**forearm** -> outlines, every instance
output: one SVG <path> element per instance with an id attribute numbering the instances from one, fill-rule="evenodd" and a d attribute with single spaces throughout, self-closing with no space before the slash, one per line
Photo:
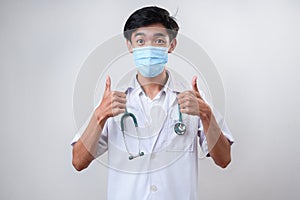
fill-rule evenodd
<path id="1" fill-rule="evenodd" d="M 96 157 L 97 153 L 98 142 L 102 132 L 104 125 L 109 117 L 112 117 L 124 112 L 125 112 L 126 102 L 126 94 L 123 92 L 115 91 L 111 91 L 111 81 L 108 75 L 106 79 L 106 84 L 104 94 L 101 102 L 99 106 L 98 106 L 93 114 L 91 119 L 86 129 L 81 137 L 73 147 L 73 158 L 72 162 L 75 168 L 79 171 L 86 168 L 92 161 Z"/>
<path id="2" fill-rule="evenodd" d="M 209 153 L 211 157 L 212 157 L 216 164 L 224 168 L 229 164 L 231 160 L 230 151 L 230 144 L 226 137 L 223 134 L 215 118 L 211 108 L 205 101 L 201 96 L 197 86 L 197 78 L 195 75 L 192 81 L 193 91 L 186 91 L 178 94 L 177 99 L 180 106 L 180 111 L 187 114 L 192 115 L 196 115 L 200 117 L 204 130 L 204 135 L 205 133 Z"/>
<path id="3" fill-rule="evenodd" d="M 230 163 L 231 159 L 231 155 L 230 151 L 231 149 L 230 144 L 228 140 L 223 134 L 218 124 L 215 119 L 214 115 L 212 113 L 208 120 L 206 119 L 202 120 L 204 128 L 208 149 L 210 155 L 213 159 L 216 164 L 221 167 L 224 168 Z"/>
<path id="4" fill-rule="evenodd" d="M 96 156 L 97 150 L 97 144 L 99 140 L 103 128 L 106 120 L 105 118 L 99 119 L 98 120 L 94 112 L 92 116 L 88 125 L 80 139 L 74 144 L 73 149 L 73 156 L 72 163 L 75 168 L 79 171 L 80 171 L 86 168 L 92 161 Z"/>

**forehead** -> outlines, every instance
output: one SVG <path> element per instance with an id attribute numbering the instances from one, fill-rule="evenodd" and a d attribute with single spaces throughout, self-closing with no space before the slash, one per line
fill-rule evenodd
<path id="1" fill-rule="evenodd" d="M 161 36 L 168 37 L 168 33 L 166 28 L 161 24 L 152 24 L 152 25 L 141 27 L 136 29 L 132 34 L 132 38 L 140 36 L 153 37 L 157 36 Z"/>

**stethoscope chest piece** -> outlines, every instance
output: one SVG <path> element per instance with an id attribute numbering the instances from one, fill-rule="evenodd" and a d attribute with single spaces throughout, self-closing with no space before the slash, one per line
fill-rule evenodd
<path id="1" fill-rule="evenodd" d="M 177 122 L 174 127 L 174 130 L 176 134 L 180 135 L 184 135 L 186 131 L 186 125 L 181 122 Z"/>
<path id="2" fill-rule="evenodd" d="M 179 120 L 180 121 L 176 123 L 174 127 L 174 130 L 177 135 L 184 135 L 186 131 L 186 126 L 183 122 L 182 117 L 182 113 L 180 111 L 180 107 L 178 103 Z"/>

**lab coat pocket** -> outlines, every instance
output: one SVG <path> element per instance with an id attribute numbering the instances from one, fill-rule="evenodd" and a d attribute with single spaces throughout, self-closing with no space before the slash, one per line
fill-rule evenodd
<path id="1" fill-rule="evenodd" d="M 182 121 L 185 125 L 186 127 L 186 131 L 183 135 L 179 135 L 175 132 L 174 128 L 179 121 L 179 112 L 174 110 L 174 112 L 170 114 L 170 119 L 168 125 L 169 129 L 168 136 L 168 140 L 166 148 L 167 151 L 180 152 L 192 152 L 195 150 L 195 146 L 196 132 L 193 130 L 196 130 L 197 126 L 196 127 L 193 121 L 193 117 L 185 114 L 182 114 Z"/>

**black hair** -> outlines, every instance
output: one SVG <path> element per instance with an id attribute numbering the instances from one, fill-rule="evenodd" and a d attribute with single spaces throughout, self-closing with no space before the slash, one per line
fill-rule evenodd
<path id="1" fill-rule="evenodd" d="M 135 11 L 135 12 L 130 15 L 125 24 L 123 32 L 124 36 L 127 40 L 131 41 L 131 36 L 134 31 L 138 28 L 146 26 L 157 23 L 161 23 L 167 30 L 167 31 L 171 41 L 172 40 L 177 36 L 178 29 L 179 31 L 179 27 L 174 17 L 170 16 L 169 12 L 166 10 L 162 8 L 154 6 L 149 6 L 151 7 L 144 7 Z"/>

